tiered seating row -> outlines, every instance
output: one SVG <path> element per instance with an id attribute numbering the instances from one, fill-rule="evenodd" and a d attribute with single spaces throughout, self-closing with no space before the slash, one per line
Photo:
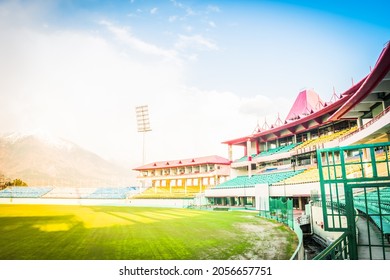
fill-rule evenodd
<path id="1" fill-rule="evenodd" d="M 281 146 L 276 148 L 270 149 L 267 151 L 262 152 L 255 156 L 257 157 L 268 156 L 279 153 L 284 153 L 289 151 L 293 149 L 301 143 L 294 143 L 289 145 Z"/>
<path id="2" fill-rule="evenodd" d="M 357 129 L 356 125 L 355 127 L 349 128 L 330 134 L 325 135 L 321 135 L 320 137 L 314 139 L 310 139 L 304 142 L 303 142 L 295 147 L 295 150 L 301 149 L 310 146 L 315 146 L 324 143 L 332 141 L 345 135 L 351 133 Z"/>
<path id="3" fill-rule="evenodd" d="M 264 151 L 258 154 L 252 154 L 251 157 L 254 158 L 260 157 L 273 155 L 279 153 L 284 153 L 289 151 L 293 149 L 298 145 L 301 143 L 297 143 L 295 144 L 291 144 L 282 146 L 275 148 L 267 150 L 269 151 Z M 236 160 L 234 161 L 236 162 L 241 162 L 246 161 L 248 160 L 248 156 L 244 156 Z"/>
<path id="4" fill-rule="evenodd" d="M 41 197 L 52 190 L 52 188 L 50 187 L 9 187 L 5 189 L 0 191 L 0 197 L 3 198 L 37 198 Z"/>
<path id="5" fill-rule="evenodd" d="M 319 172 L 317 168 L 310 168 L 312 169 L 308 169 L 296 175 L 286 179 L 279 183 L 288 184 L 295 184 L 304 183 L 319 182 Z"/>
<path id="6" fill-rule="evenodd" d="M 288 184 L 294 184 L 305 183 L 318 182 L 320 181 L 319 174 L 319 170 L 316 168 L 311 168 L 306 170 L 302 173 L 298 174 L 295 176 L 289 178 L 279 183 Z M 347 176 L 348 178 L 357 177 L 361 177 L 361 164 L 347 164 L 345 165 Z M 336 166 L 334 171 L 333 167 L 329 169 L 325 168 L 323 170 L 323 174 L 325 179 L 329 179 L 342 176 L 342 170 L 341 166 Z M 385 172 L 378 168 L 378 175 L 382 177 Z"/>
<path id="7" fill-rule="evenodd" d="M 78 199 L 88 195 L 96 190 L 96 188 L 86 188 L 66 187 L 56 187 L 51 190 L 51 191 L 41 197 L 46 198 L 61 198 Z"/>
<path id="8" fill-rule="evenodd" d="M 83 196 L 82 197 L 82 198 L 99 199 L 122 199 L 126 198 L 130 195 L 135 194 L 137 189 L 134 187 L 129 187 L 117 188 L 111 187 L 108 187 L 104 188 L 97 188 L 93 193 Z"/>
<path id="9" fill-rule="evenodd" d="M 258 175 L 254 175 L 250 177 L 248 176 L 239 176 L 233 179 L 227 181 L 221 184 L 216 186 L 215 188 L 232 188 L 249 187 L 253 187 L 257 184 L 264 184 L 266 183 L 271 184 L 270 185 L 286 179 L 302 172 L 304 170 L 300 170 L 298 171 L 276 172 L 260 174 Z"/>
<path id="10" fill-rule="evenodd" d="M 240 158 L 236 160 L 235 161 L 235 162 L 239 162 L 248 161 L 248 156 L 244 156 Z M 256 157 L 256 154 L 252 154 L 251 156 L 252 158 Z"/>
<path id="11" fill-rule="evenodd" d="M 390 188 L 385 188 L 380 190 L 380 196 L 378 200 L 378 192 L 374 191 L 366 194 L 366 199 L 364 194 L 354 196 L 354 206 L 359 210 L 369 215 L 373 221 L 377 226 L 384 234 L 389 235 L 390 233 Z M 379 213 L 382 215 L 382 219 L 380 218 Z M 367 208 L 366 205 L 365 200 L 367 200 Z M 380 203 L 378 202 L 380 198 Z"/>
<path id="12" fill-rule="evenodd" d="M 151 187 L 144 191 L 143 193 L 134 195 L 132 198 L 192 198 L 196 196 L 199 192 L 200 194 L 201 190 L 199 186 L 187 186 L 186 188 L 182 187 L 161 187 L 161 186 L 156 188 L 152 187 Z M 205 187 L 201 188 L 204 192 Z"/>
<path id="13" fill-rule="evenodd" d="M 118 188 L 114 187 L 100 188 L 94 188 L 60 187 L 53 188 L 51 187 L 10 187 L 0 191 L 0 197 L 3 198 L 71 198 L 78 199 L 82 198 L 91 199 L 121 199 L 126 198 L 130 195 L 136 193 L 137 189 L 134 187 L 126 187 Z"/>

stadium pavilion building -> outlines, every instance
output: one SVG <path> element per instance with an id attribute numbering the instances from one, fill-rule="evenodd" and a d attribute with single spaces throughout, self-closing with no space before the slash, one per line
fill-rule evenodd
<path id="1" fill-rule="evenodd" d="M 205 189 L 212 188 L 226 181 L 230 175 L 230 160 L 216 155 L 210 156 L 164 161 L 150 163 L 133 169 L 139 171 L 137 178 L 141 183 L 141 185 L 150 187 L 135 198 L 190 198 L 205 191 Z"/>
<path id="2" fill-rule="evenodd" d="M 268 210 L 268 197 L 286 197 L 293 198 L 294 208 L 303 209 L 311 197 L 320 195 L 320 177 L 317 160 L 317 150 L 365 143 L 390 142 L 390 47 L 387 43 L 376 63 L 369 74 L 343 93 L 339 94 L 334 93 L 330 101 L 324 102 L 312 89 L 307 89 L 300 92 L 284 122 L 279 119 L 272 126 L 265 123 L 262 127 L 258 127 L 252 134 L 223 142 L 228 145 L 228 157 L 231 162 L 231 180 L 206 190 L 205 195 L 213 205 L 245 205 L 248 199 L 259 210 Z M 233 146 L 240 146 L 243 150 L 243 155 L 234 161 L 232 150 Z M 347 170 L 347 176 L 352 177 L 361 170 L 356 167 Z"/>

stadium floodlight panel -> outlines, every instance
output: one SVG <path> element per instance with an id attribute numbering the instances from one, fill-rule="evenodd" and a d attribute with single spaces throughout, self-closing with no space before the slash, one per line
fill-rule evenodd
<path id="1" fill-rule="evenodd" d="M 146 132 L 151 131 L 150 122 L 149 118 L 148 105 L 144 105 L 142 106 L 137 106 L 136 108 L 136 112 L 137 122 L 138 132 Z"/>

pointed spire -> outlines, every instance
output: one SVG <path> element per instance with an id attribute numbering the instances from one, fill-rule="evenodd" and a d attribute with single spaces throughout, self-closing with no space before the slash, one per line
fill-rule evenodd
<path id="1" fill-rule="evenodd" d="M 278 116 L 276 122 L 275 123 L 275 127 L 279 127 L 279 126 L 283 125 L 283 123 L 281 119 L 280 118 L 280 114 L 278 111 Z"/>
<path id="2" fill-rule="evenodd" d="M 259 122 L 257 119 L 257 124 L 252 133 L 253 134 L 255 134 L 261 132 L 261 128 L 260 127 Z"/>
<path id="3" fill-rule="evenodd" d="M 335 102 L 339 99 L 336 93 L 335 88 L 333 85 L 333 93 L 329 103 L 331 103 Z"/>
<path id="4" fill-rule="evenodd" d="M 263 130 L 266 130 L 270 128 L 270 127 L 267 122 L 266 118 L 265 116 L 265 121 L 262 127 Z"/>

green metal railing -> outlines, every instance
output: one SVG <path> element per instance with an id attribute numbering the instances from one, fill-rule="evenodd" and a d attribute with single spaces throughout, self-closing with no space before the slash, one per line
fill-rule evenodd
<path id="1" fill-rule="evenodd" d="M 333 254 L 336 259 L 342 258 L 353 259 L 365 258 L 374 259 L 388 259 L 390 254 L 389 236 L 390 232 L 390 142 L 369 144 L 318 150 L 317 155 L 320 179 L 322 207 L 324 219 L 324 230 L 344 232 L 339 243 L 347 246 L 346 255 Z M 359 243 L 356 228 L 367 233 L 368 237 L 364 241 Z M 363 247 L 368 250 L 369 256 L 358 255 Z M 335 247 L 338 251 L 342 248 Z M 325 256 L 333 256 L 328 254 Z"/>
<path id="2" fill-rule="evenodd" d="M 342 235 L 323 251 L 313 258 L 313 260 L 340 260 L 349 259 L 348 245 L 349 243 L 349 236 L 347 233 L 343 233 Z"/>

